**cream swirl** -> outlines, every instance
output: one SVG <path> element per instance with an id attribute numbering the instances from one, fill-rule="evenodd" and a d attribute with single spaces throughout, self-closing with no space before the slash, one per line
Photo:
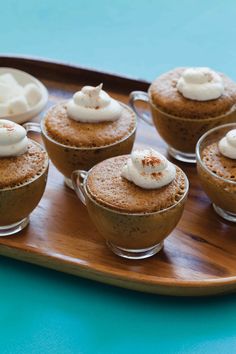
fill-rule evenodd
<path id="1" fill-rule="evenodd" d="M 219 74 L 209 68 L 205 67 L 197 67 L 195 68 L 189 68 L 184 71 L 179 79 L 177 83 L 177 90 L 185 97 L 193 100 L 202 101 L 212 100 L 219 98 L 223 94 L 224 90 L 223 80 Z"/>
<path id="2" fill-rule="evenodd" d="M 220 150 L 221 154 L 227 157 L 232 159 L 236 159 L 236 129 L 233 129 L 228 132 L 225 137 L 224 137 L 220 140 L 218 145 Z"/>
<path id="3" fill-rule="evenodd" d="M 77 121 L 84 122 L 94 123 L 106 121 L 114 121 L 118 119 L 121 115 L 122 109 L 121 105 L 114 99 L 109 96 L 106 92 L 102 90 L 102 84 L 98 85 L 100 86 L 95 87 L 89 86 L 85 86 L 79 91 L 75 93 L 72 99 L 68 102 L 67 107 L 67 112 L 69 117 Z"/>
<path id="4" fill-rule="evenodd" d="M 22 154 L 26 152 L 28 147 L 28 139 L 26 135 L 26 130 L 21 126 L 13 122 L 8 120 L 0 119 L 0 157 L 6 157 L 17 156 Z"/>
<path id="5" fill-rule="evenodd" d="M 133 151 L 122 171 L 121 176 L 127 179 L 135 184 L 140 187 L 146 189 L 154 189 L 162 187 L 170 183 L 175 177 L 176 173 L 176 169 L 174 165 L 170 162 L 162 155 L 156 151 L 150 148 L 143 150 L 137 150 Z"/>

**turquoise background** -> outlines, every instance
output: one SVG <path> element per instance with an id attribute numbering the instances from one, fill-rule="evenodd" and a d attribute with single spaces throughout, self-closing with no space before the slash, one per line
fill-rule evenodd
<path id="1" fill-rule="evenodd" d="M 234 353 L 236 346 L 236 295 L 207 298 L 175 298 L 137 293 L 100 284 L 1 257 L 0 262 L 0 353 L 48 354 L 95 353 L 107 354 L 126 353 Z M 160 73 L 179 65 L 202 65 L 221 70 L 236 79 L 236 5 L 236 1 L 192 0 L 110 1 L 102 0 L 98 1 L 64 0 L 20 1 L 0 0 L 0 49 L 2 53 L 24 54 L 52 58 L 85 66 L 151 80 Z"/>

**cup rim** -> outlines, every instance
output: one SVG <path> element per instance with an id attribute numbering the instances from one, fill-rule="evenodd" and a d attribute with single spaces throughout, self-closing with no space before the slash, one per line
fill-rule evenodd
<path id="1" fill-rule="evenodd" d="M 197 161 L 203 169 L 213 177 L 231 185 L 235 185 L 236 187 L 236 181 L 233 181 L 217 175 L 218 174 L 214 174 L 203 162 L 200 153 L 200 149 L 201 145 L 205 138 L 206 138 L 212 133 L 223 128 L 228 128 L 235 126 L 236 128 L 236 123 L 226 123 L 228 124 L 221 125 L 216 127 L 209 130 L 201 136 L 196 145 L 196 159 Z"/>
<path id="2" fill-rule="evenodd" d="M 75 150 L 96 150 L 109 148 L 123 142 L 129 138 L 136 132 L 137 128 L 137 118 L 135 114 L 131 108 L 129 106 L 122 102 L 118 101 L 121 105 L 127 108 L 133 113 L 134 113 L 135 121 L 135 125 L 133 129 L 129 134 L 130 135 L 126 136 L 119 140 L 111 144 L 94 147 L 89 147 L 83 146 L 85 147 L 79 147 L 67 145 L 61 143 L 57 141 L 48 135 L 46 131 L 44 123 L 46 115 L 46 112 L 44 115 L 40 123 L 40 127 L 42 132 L 45 137 L 53 143 L 64 148 Z M 53 105 L 48 109 L 51 109 L 57 106 L 59 104 L 58 103 Z M 68 102 L 68 99 L 67 101 L 61 102 L 60 103 L 60 104 Z"/>
<path id="3" fill-rule="evenodd" d="M 88 171 L 84 171 L 82 172 L 86 172 L 86 177 L 84 178 L 83 185 L 86 195 L 90 200 L 103 209 L 107 210 L 114 213 L 121 215 L 140 216 L 147 216 L 151 215 L 160 214 L 170 210 L 177 206 L 181 202 L 187 197 L 189 190 L 189 181 L 184 171 L 181 169 L 184 175 L 186 187 L 184 193 L 180 199 L 174 204 L 164 209 L 158 210 L 160 211 L 148 212 L 132 213 L 120 211 L 115 209 L 110 208 L 99 203 L 94 199 L 90 195 L 87 189 L 87 179 L 89 175 L 89 174 L 96 165 L 95 165 Z M 175 165 L 175 166 L 179 167 L 176 165 Z"/>
<path id="4" fill-rule="evenodd" d="M 40 146 L 41 149 L 45 152 L 46 152 L 47 160 L 45 164 L 45 169 L 36 177 L 31 180 L 28 181 L 19 185 L 14 186 L 12 187 L 0 188 L 0 193 L 3 192 L 11 190 L 11 191 L 16 189 L 24 187 L 34 182 L 40 178 L 45 172 L 48 169 L 49 165 L 49 158 L 47 152 L 43 146 L 39 143 L 36 141 L 32 139 L 28 138 L 29 140 L 33 141 L 36 145 Z"/>
<path id="5" fill-rule="evenodd" d="M 187 118 L 179 116 L 176 116 L 172 114 L 170 114 L 162 110 L 154 104 L 152 98 L 151 100 L 150 90 L 151 84 L 148 90 L 149 103 L 150 105 L 161 113 L 173 119 L 179 120 L 179 119 L 187 121 L 203 122 L 207 120 L 214 121 L 212 120 L 223 118 L 228 115 L 232 113 L 236 110 L 236 104 L 233 104 L 231 108 L 226 112 L 223 114 L 216 116 L 212 117 L 198 118 Z"/>

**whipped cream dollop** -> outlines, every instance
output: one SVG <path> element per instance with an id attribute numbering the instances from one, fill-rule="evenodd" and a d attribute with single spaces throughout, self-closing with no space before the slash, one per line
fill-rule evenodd
<path id="1" fill-rule="evenodd" d="M 223 155 L 227 157 L 232 159 L 236 159 L 236 129 L 233 129 L 228 132 L 225 137 L 222 138 L 219 142 L 218 146 L 221 153 Z"/>
<path id="2" fill-rule="evenodd" d="M 146 189 L 154 189 L 162 187 L 170 183 L 175 178 L 176 174 L 176 169 L 174 165 L 170 162 L 161 154 L 151 148 L 143 150 L 137 150 L 133 151 L 122 171 L 121 176 L 127 179 L 135 184 L 140 187 Z"/>
<path id="3" fill-rule="evenodd" d="M 209 68 L 205 67 L 197 67 L 195 68 L 189 68 L 184 71 L 179 79 L 177 83 L 177 90 L 185 97 L 193 100 L 202 101 L 212 100 L 219 98 L 223 94 L 224 90 L 224 86 L 223 81 L 220 75 L 214 71 Z"/>
<path id="4" fill-rule="evenodd" d="M 0 117 L 3 117 L 7 115 L 18 114 L 25 113 L 40 101 L 42 94 L 40 88 L 34 83 L 29 83 L 22 87 L 11 73 L 6 73 L 1 75 L 0 76 Z"/>
<path id="5" fill-rule="evenodd" d="M 67 112 L 69 117 L 77 121 L 83 122 L 94 123 L 106 121 L 115 121 L 120 117 L 122 112 L 122 108 L 119 102 L 109 96 L 102 88 L 102 84 L 98 85 L 100 86 L 95 87 L 89 86 L 85 86 L 79 91 L 74 94 L 72 99 L 68 102 L 67 107 Z"/>
<path id="6" fill-rule="evenodd" d="M 26 135 L 26 130 L 21 126 L 13 122 L 8 120 L 0 119 L 0 157 L 7 157 L 18 156 L 25 153 L 27 151 L 28 145 L 28 139 Z"/>

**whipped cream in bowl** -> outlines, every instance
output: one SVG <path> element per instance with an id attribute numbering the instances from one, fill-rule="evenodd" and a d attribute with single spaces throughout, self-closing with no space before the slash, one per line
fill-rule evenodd
<path id="1" fill-rule="evenodd" d="M 88 123 L 94 123 L 110 121 L 114 121 L 118 119 L 121 115 L 122 111 L 122 107 L 119 102 L 108 95 L 102 88 L 103 84 L 96 87 L 90 86 L 85 86 L 79 91 L 74 94 L 72 99 L 66 105 L 68 116 L 72 119 L 76 121 Z"/>
<path id="2" fill-rule="evenodd" d="M 16 123 L 21 124 L 29 120 L 34 117 L 42 111 L 48 100 L 48 92 L 45 86 L 37 79 L 31 75 L 23 71 L 12 68 L 0 67 L 0 119 L 3 118 L 9 119 Z"/>
<path id="3" fill-rule="evenodd" d="M 27 133 L 25 129 L 20 125 L 8 120 L 0 119 L 0 158 L 7 157 L 11 157 L 18 156 L 23 154 L 27 151 L 28 147 L 28 142 Z"/>
<path id="4" fill-rule="evenodd" d="M 223 81 L 220 75 L 216 72 L 209 68 L 205 67 L 197 67 L 193 68 L 189 68 L 184 71 L 180 77 L 177 83 L 177 89 L 184 97 L 192 100 L 203 101 L 213 100 L 219 98 L 224 92 L 224 86 Z"/>
<path id="5" fill-rule="evenodd" d="M 122 171 L 121 176 L 132 182 L 136 185 L 142 188 L 147 189 L 151 189 L 160 188 L 168 184 L 175 179 L 176 173 L 176 166 L 166 159 L 163 155 L 151 148 L 142 150 L 135 150 L 131 153 L 130 157 L 127 162 Z"/>

